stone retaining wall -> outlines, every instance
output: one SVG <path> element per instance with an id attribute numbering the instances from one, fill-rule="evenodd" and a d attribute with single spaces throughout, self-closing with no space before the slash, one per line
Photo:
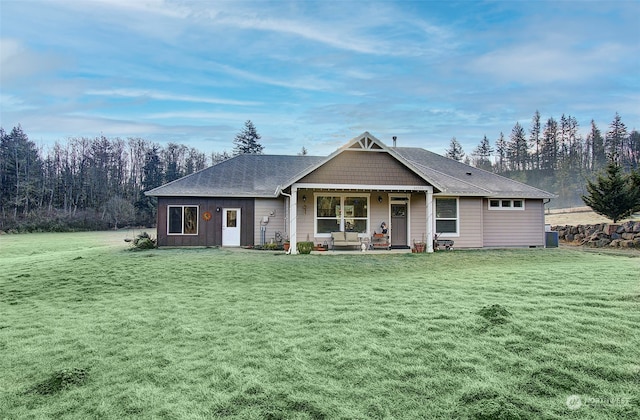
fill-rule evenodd
<path id="1" fill-rule="evenodd" d="M 559 241 L 593 247 L 612 247 L 635 248 L 640 248 L 640 222 L 630 221 L 622 224 L 610 224 L 606 223 L 590 225 L 581 225 L 573 226 L 569 225 L 561 226 L 552 226 L 550 230 L 558 232 Z"/>

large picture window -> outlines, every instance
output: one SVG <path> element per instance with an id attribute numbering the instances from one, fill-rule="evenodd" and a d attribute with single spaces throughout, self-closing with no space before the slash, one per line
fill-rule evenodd
<path id="1" fill-rule="evenodd" d="M 315 214 L 316 228 L 316 234 L 321 236 L 337 231 L 350 231 L 365 234 L 368 232 L 369 220 L 369 196 L 365 195 L 351 194 L 333 194 L 329 195 L 316 195 L 316 210 Z"/>
<path id="2" fill-rule="evenodd" d="M 198 235 L 198 206 L 168 206 L 168 234 L 175 235 Z"/>
<path id="3" fill-rule="evenodd" d="M 446 234 L 444 235 L 458 234 L 458 198 L 436 198 L 436 234 Z"/>

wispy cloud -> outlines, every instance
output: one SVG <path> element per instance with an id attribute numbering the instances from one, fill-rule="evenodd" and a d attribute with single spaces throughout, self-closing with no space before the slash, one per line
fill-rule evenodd
<path id="1" fill-rule="evenodd" d="M 262 84 L 288 88 L 316 91 L 322 91 L 331 90 L 336 87 L 335 83 L 329 80 L 323 80 L 311 75 L 303 77 L 295 77 L 290 79 L 267 76 L 249 71 L 233 67 L 228 65 L 216 63 L 209 63 L 210 68 L 244 80 L 255 82 Z"/>
<path id="2" fill-rule="evenodd" d="M 596 45 L 586 50 L 582 49 L 578 50 L 559 45 L 519 44 L 488 52 L 472 61 L 470 69 L 491 75 L 495 78 L 505 82 L 517 82 L 525 84 L 539 84 L 560 82 L 569 83 L 581 83 L 594 77 L 604 75 L 611 71 L 611 66 L 618 66 L 621 60 L 626 58 L 629 51 L 622 46 L 617 44 Z"/>
<path id="3" fill-rule="evenodd" d="M 6 128 L 19 124 L 34 138 L 51 139 L 79 135 L 148 136 L 152 141 L 179 140 L 194 145 L 203 142 L 211 147 L 229 143 L 246 118 L 254 120 L 270 152 L 297 153 L 302 145 L 317 154 L 328 153 L 364 129 L 385 140 L 398 134 L 402 145 L 426 146 L 439 151 L 454 135 L 470 152 L 485 134 L 495 140 L 501 131 L 508 133 L 516 121 L 527 122 L 537 108 L 546 117 L 569 113 L 586 126 L 592 118 L 606 126 L 617 110 L 629 127 L 640 127 L 639 85 L 640 30 L 637 25 L 640 3 L 633 1 L 605 2 L 409 2 L 392 0 L 364 2 L 255 1 L 111 0 L 2 1 L 0 33 L 0 124 Z"/>
<path id="4" fill-rule="evenodd" d="M 263 104 L 257 101 L 247 101 L 219 98 L 205 97 L 201 97 L 189 95 L 175 94 L 150 90 L 132 89 L 111 89 L 107 90 L 88 90 L 85 94 L 90 95 L 116 97 L 122 97 L 146 99 L 165 101 L 187 102 L 212 104 L 231 105 L 256 106 Z"/>

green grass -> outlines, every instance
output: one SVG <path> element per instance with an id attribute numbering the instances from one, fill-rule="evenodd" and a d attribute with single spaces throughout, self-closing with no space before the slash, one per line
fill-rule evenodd
<path id="1" fill-rule="evenodd" d="M 121 233 L 79 233 L 0 236 L 0 418 L 270 418 L 274 419 L 441 418 L 514 419 L 537 418 L 640 418 L 640 253 L 600 253 L 568 249 L 531 249 L 440 252 L 435 254 L 285 255 L 268 252 L 213 249 L 180 249 L 128 252 Z M 571 395 L 579 395 L 582 407 L 572 410 L 566 403 Z"/>

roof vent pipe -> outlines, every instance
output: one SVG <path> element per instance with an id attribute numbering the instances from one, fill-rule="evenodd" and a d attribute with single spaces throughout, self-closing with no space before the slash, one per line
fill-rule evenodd
<path id="1" fill-rule="evenodd" d="M 394 136 L 392 137 L 393 141 L 393 146 L 395 149 L 396 145 L 397 136 Z"/>

